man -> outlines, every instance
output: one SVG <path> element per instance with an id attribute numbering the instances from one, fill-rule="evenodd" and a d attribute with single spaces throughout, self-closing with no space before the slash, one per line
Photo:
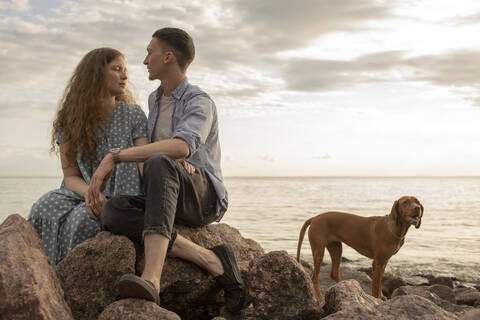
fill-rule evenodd
<path id="1" fill-rule="evenodd" d="M 141 277 L 131 274 L 123 275 L 119 282 L 120 297 L 146 298 L 159 304 L 160 279 L 167 251 L 172 255 L 193 262 L 213 275 L 218 283 L 224 290 L 227 311 L 238 312 L 243 306 L 245 298 L 245 288 L 238 269 L 233 252 L 230 247 L 223 245 L 208 250 L 177 234 L 173 228 L 173 222 L 193 227 L 203 226 L 221 219 L 227 209 L 228 202 L 226 190 L 222 180 L 216 107 L 210 97 L 198 87 L 189 84 L 186 75 L 187 68 L 193 60 L 195 51 L 192 39 L 185 31 L 175 28 L 163 28 L 155 32 L 147 48 L 147 55 L 143 63 L 147 66 L 150 80 L 160 79 L 162 85 L 149 96 L 148 129 L 150 144 L 121 150 L 113 149 L 103 159 L 93 177 L 90 185 L 87 203 L 91 217 L 99 218 L 106 229 L 114 233 L 126 235 L 135 242 L 144 244 L 145 256 L 145 267 Z M 139 162 L 144 161 L 143 178 L 145 196 L 120 196 L 112 198 L 102 207 L 100 192 L 113 172 L 115 164 L 123 162 Z"/>

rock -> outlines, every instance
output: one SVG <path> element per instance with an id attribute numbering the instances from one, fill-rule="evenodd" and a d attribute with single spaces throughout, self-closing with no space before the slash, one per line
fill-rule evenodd
<path id="1" fill-rule="evenodd" d="M 176 313 L 184 320 L 192 319 L 211 318 L 219 314 L 224 303 L 223 296 L 212 277 L 205 271 L 194 264 L 181 259 L 167 257 L 162 274 L 161 285 L 161 306 Z M 257 242 L 242 237 L 238 230 L 225 224 L 213 224 L 200 228 L 189 228 L 181 226 L 176 226 L 178 233 L 203 247 L 208 248 L 224 243 L 231 246 L 235 254 L 240 271 L 247 284 L 249 262 L 264 253 L 263 249 Z M 138 255 L 137 262 L 137 274 L 141 274 L 144 265 L 143 248 L 139 247 L 137 251 Z"/>
<path id="2" fill-rule="evenodd" d="M 328 316 L 322 319 L 358 319 L 371 320 L 369 319 L 395 320 L 399 319 L 399 314 L 401 319 L 434 319 L 438 320 L 449 319 L 458 319 L 457 316 L 442 309 L 428 300 L 421 297 L 413 296 L 400 296 L 384 302 L 369 295 L 364 292 L 357 281 L 353 280 L 346 280 L 340 282 L 332 287 L 326 292 L 324 310 Z"/>
<path id="3" fill-rule="evenodd" d="M 349 267 L 341 266 L 340 269 L 340 280 L 350 280 L 352 279 L 357 281 L 360 285 L 364 292 L 371 295 L 372 289 L 372 281 L 370 277 L 366 274 L 350 268 Z M 321 268 L 320 273 L 319 282 L 320 289 L 322 293 L 327 292 L 328 288 L 336 284 L 336 282 L 330 278 L 330 270 L 331 266 L 330 264 L 324 268 Z"/>
<path id="4" fill-rule="evenodd" d="M 106 306 L 114 302 L 118 292 L 117 286 L 119 278 L 126 273 L 133 273 L 135 264 L 135 250 L 133 244 L 127 237 L 123 236 L 114 235 L 108 232 L 102 232 L 95 237 L 87 240 L 74 248 L 67 257 L 58 264 L 57 269 L 57 273 L 60 280 L 65 291 L 65 296 L 66 300 L 70 306 L 74 315 L 77 320 L 86 319 L 96 319 Z"/>
<path id="5" fill-rule="evenodd" d="M 383 278 L 382 285 L 382 291 L 384 295 L 388 298 L 391 298 L 393 292 L 398 288 L 406 285 L 405 281 L 401 278 L 394 275 L 385 273 Z"/>
<path id="6" fill-rule="evenodd" d="M 402 278 L 398 277 L 391 273 L 385 271 L 382 281 L 382 293 L 388 298 L 390 298 L 394 290 L 402 286 L 406 285 L 405 281 Z M 357 270 L 364 272 L 368 275 L 368 280 L 360 278 L 357 276 L 353 276 L 348 278 L 344 277 L 345 280 L 350 279 L 354 279 L 360 282 L 361 285 L 365 292 L 371 294 L 371 285 L 372 268 L 371 267 L 367 268 L 361 268 Z M 368 290 L 367 287 L 367 282 L 368 284 Z"/>
<path id="7" fill-rule="evenodd" d="M 346 266 L 340 265 L 340 279 L 345 280 L 354 279 L 359 282 L 364 291 L 369 294 L 371 293 L 371 278 L 364 272 L 353 269 Z M 322 293 L 325 293 L 328 288 L 336 284 L 334 280 L 330 278 L 330 274 L 331 264 L 327 263 L 322 263 L 322 267 L 320 268 L 319 281 L 319 287 Z M 312 278 L 313 268 L 311 264 L 305 260 L 301 260 L 302 268 L 308 273 L 310 278 Z"/>
<path id="8" fill-rule="evenodd" d="M 366 273 L 371 279 L 372 275 L 372 267 L 367 267 L 369 268 L 359 268 L 356 270 Z"/>
<path id="9" fill-rule="evenodd" d="M 309 319 L 318 319 L 322 314 L 316 299 L 312 283 L 308 275 L 297 261 L 285 251 L 274 251 L 266 254 L 253 260 L 250 265 L 249 290 L 249 294 L 252 298 L 254 310 L 255 314 L 253 318 L 270 319 L 290 319 L 294 318 Z"/>
<path id="10" fill-rule="evenodd" d="M 9 216 L 0 226 L 0 319 L 29 319 L 33 320 L 42 319 L 73 319 L 71 311 L 64 299 L 64 292 L 54 270 L 45 254 L 43 244 L 32 226 L 20 215 L 15 214 Z"/>
<path id="11" fill-rule="evenodd" d="M 421 320 L 427 319 L 444 320 L 442 319 L 449 320 L 459 319 L 456 315 L 441 308 L 425 298 L 414 296 L 402 296 L 391 299 L 387 302 L 381 304 L 378 311 L 383 315 L 379 319 L 399 319 L 399 315 L 402 315 L 401 319 L 407 319 L 412 320 L 416 319 Z"/>
<path id="12" fill-rule="evenodd" d="M 424 276 L 428 279 L 428 283 L 430 286 L 435 284 L 439 284 L 444 285 L 452 289 L 454 288 L 454 282 L 452 278 L 451 277 L 439 276 L 441 277 L 436 277 L 432 275 L 428 275 Z"/>
<path id="13" fill-rule="evenodd" d="M 357 280 L 350 279 L 341 281 L 328 289 L 325 294 L 325 303 L 323 307 L 324 312 L 327 316 L 342 310 L 348 310 L 352 307 L 354 308 L 350 312 L 355 313 L 361 311 L 362 313 L 374 315 L 377 307 L 382 301 L 364 292 Z"/>
<path id="14" fill-rule="evenodd" d="M 454 291 L 448 286 L 440 284 L 435 284 L 428 287 L 427 286 L 427 290 L 435 294 L 442 299 L 447 301 L 452 304 L 455 304 L 456 302 Z"/>
<path id="15" fill-rule="evenodd" d="M 123 299 L 109 305 L 99 316 L 97 320 L 116 320 L 120 319 L 125 320 L 180 320 L 182 319 L 176 314 L 160 307 L 154 303 L 145 300 L 137 299 Z"/>
<path id="16" fill-rule="evenodd" d="M 480 309 L 472 309 L 472 310 L 468 312 L 462 317 L 461 316 L 461 320 L 476 320 L 480 319 Z"/>
<path id="17" fill-rule="evenodd" d="M 476 307 L 480 307 L 480 292 L 473 288 L 461 288 L 463 289 L 459 289 L 455 290 L 455 299 L 457 304 L 462 305 L 467 305 Z"/>
<path id="18" fill-rule="evenodd" d="M 420 275 L 407 275 L 402 277 L 406 284 L 412 286 L 428 286 L 429 284 L 429 282 L 424 276 Z"/>
<path id="19" fill-rule="evenodd" d="M 459 306 L 452 303 L 439 297 L 434 291 L 440 292 L 442 290 L 441 295 L 449 295 L 442 291 L 451 289 L 445 286 L 441 286 L 444 288 L 439 290 L 439 285 L 430 287 L 404 286 L 396 289 L 392 295 L 392 298 L 404 295 L 413 295 L 422 297 L 431 301 L 438 306 L 447 311 L 455 314 L 458 316 L 462 315 L 471 309 L 471 307 L 463 306 Z M 450 301 L 452 299 L 449 297 Z"/>

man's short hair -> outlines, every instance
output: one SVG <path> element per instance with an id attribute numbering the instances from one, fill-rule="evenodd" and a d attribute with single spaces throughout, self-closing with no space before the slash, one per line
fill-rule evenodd
<path id="1" fill-rule="evenodd" d="M 186 70 L 193 60 L 195 55 L 195 50 L 192 38 L 190 36 L 187 32 L 178 28 L 173 28 L 167 27 L 158 30 L 153 33 L 152 37 L 157 38 L 159 42 L 163 45 L 162 49 L 172 51 L 180 68 L 185 72 Z"/>

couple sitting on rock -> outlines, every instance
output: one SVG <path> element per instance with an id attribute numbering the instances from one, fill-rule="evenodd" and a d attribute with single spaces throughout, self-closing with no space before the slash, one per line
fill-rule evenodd
<path id="1" fill-rule="evenodd" d="M 228 200 L 221 173 L 217 115 L 215 104 L 205 92 L 189 83 L 186 76 L 187 67 L 193 60 L 195 52 L 193 41 L 185 31 L 175 28 L 163 28 L 155 32 L 147 48 L 147 54 L 143 62 L 147 67 L 150 80 L 161 80 L 161 85 L 148 97 L 149 115 L 148 120 L 140 107 L 136 105 L 127 86 L 125 57 L 116 49 L 104 48 L 92 50 L 81 60 L 67 86 L 53 125 L 52 140 L 52 151 L 59 151 L 64 177 L 61 188 L 47 193 L 34 204 L 28 219 L 43 240 L 47 256 L 53 265 L 57 265 L 76 245 L 104 230 L 124 235 L 145 247 L 145 266 L 141 277 L 131 274 L 123 275 L 119 281 L 119 297 L 144 298 L 159 303 L 160 280 L 167 251 L 171 255 L 193 262 L 210 273 L 224 290 L 226 307 L 229 312 L 237 312 L 244 306 L 245 290 L 232 249 L 224 244 L 208 249 L 199 246 L 178 234 L 173 227 L 175 223 L 193 227 L 200 227 L 221 219 L 227 210 Z"/>

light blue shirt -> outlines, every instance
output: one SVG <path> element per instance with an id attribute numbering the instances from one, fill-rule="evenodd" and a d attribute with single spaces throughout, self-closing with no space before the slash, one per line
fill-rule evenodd
<path id="1" fill-rule="evenodd" d="M 220 221 L 227 209 L 228 205 L 228 197 L 226 189 L 223 182 L 223 178 L 221 168 L 221 153 L 218 132 L 218 123 L 216 106 L 212 99 L 201 89 L 198 86 L 190 85 L 186 77 L 175 89 L 171 94 L 174 104 L 171 129 L 172 129 L 171 138 L 180 138 L 186 142 L 190 151 L 190 155 L 186 160 L 196 167 L 203 168 L 207 173 L 214 187 L 218 197 L 217 206 L 217 221 Z M 158 117 L 159 111 L 159 102 L 164 90 L 160 87 L 150 94 L 148 102 L 149 106 L 148 124 L 147 129 L 150 142 L 153 142 L 153 135 Z"/>

